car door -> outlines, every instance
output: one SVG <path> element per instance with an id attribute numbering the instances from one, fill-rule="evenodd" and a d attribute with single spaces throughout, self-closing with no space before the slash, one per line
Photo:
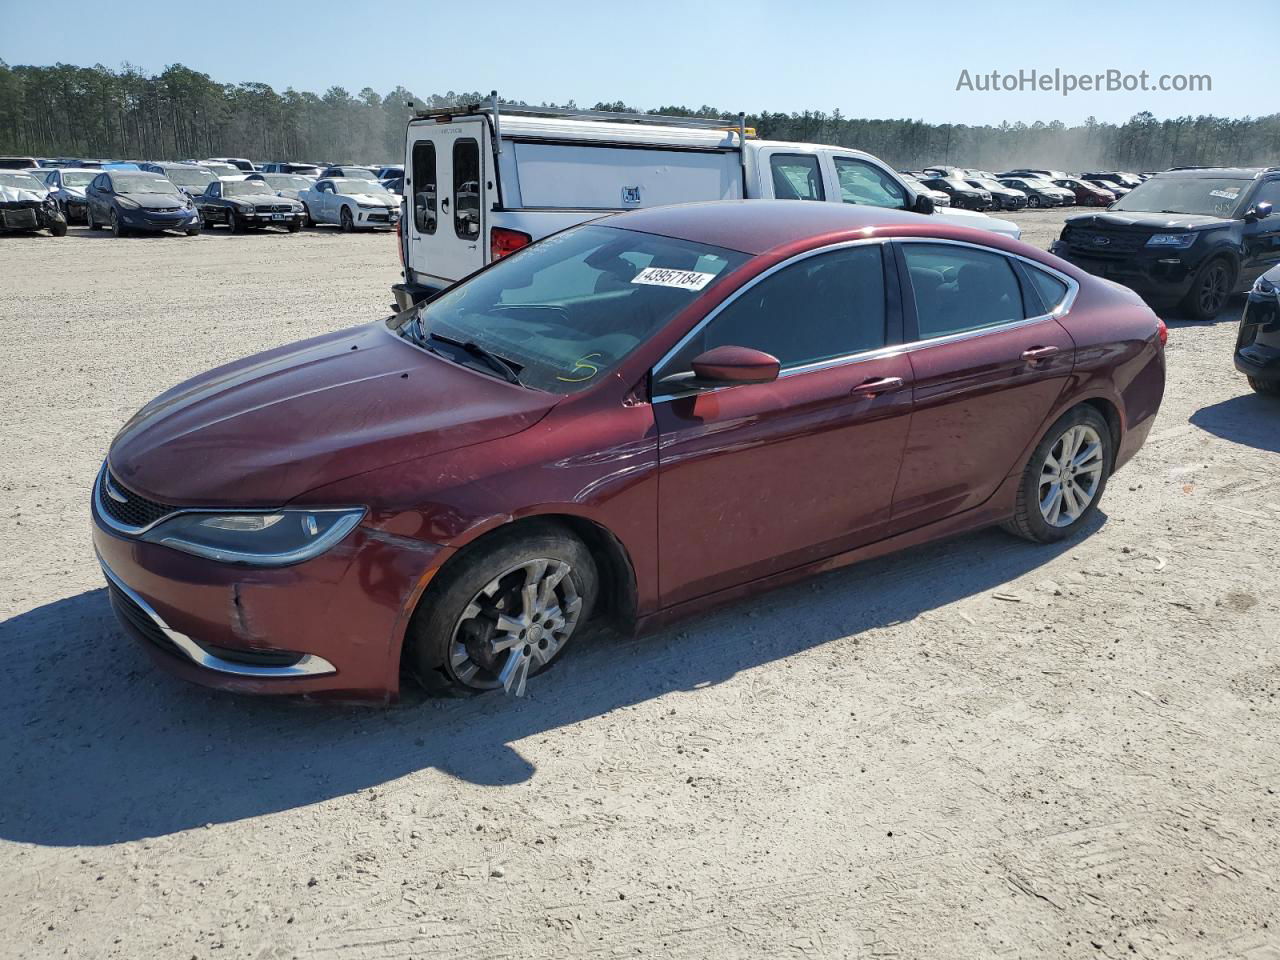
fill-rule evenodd
<path id="1" fill-rule="evenodd" d="M 323 180 L 317 186 L 319 197 L 319 222 L 328 223 L 335 223 L 338 215 L 337 210 L 337 196 L 335 184 L 330 180 Z"/>
<path id="2" fill-rule="evenodd" d="M 1280 178 L 1262 182 L 1249 202 L 1249 209 L 1255 209 L 1261 203 L 1270 203 L 1274 209 L 1268 216 L 1245 223 L 1243 230 L 1245 253 L 1240 280 L 1242 284 L 1250 285 L 1265 272 L 1280 263 Z"/>
<path id="3" fill-rule="evenodd" d="M 1069 308 L 1077 286 L 1074 279 L 981 245 L 955 241 L 900 239 L 895 241 L 904 287 L 905 327 L 913 378 L 913 415 L 893 508 L 893 532 L 902 532 L 983 504 L 1017 465 L 1019 455 L 1038 435 L 1074 367 L 1074 342 L 1057 318 Z"/>
<path id="4" fill-rule="evenodd" d="M 911 210 L 912 201 L 905 187 L 886 171 L 861 158 L 832 154 L 831 158 L 841 202 L 899 210 Z"/>
<path id="5" fill-rule="evenodd" d="M 815 152 L 794 153 L 785 148 L 767 148 L 760 153 L 759 175 L 761 179 L 758 195 L 765 198 L 822 201 L 827 199 L 826 178 L 820 156 Z"/>
<path id="6" fill-rule="evenodd" d="M 836 553 L 877 538 L 889 518 L 893 491 L 910 421 L 910 362 L 899 350 L 901 315 L 897 275 L 881 241 L 861 241 L 801 255 L 767 273 L 738 291 L 681 341 L 653 373 L 653 404 L 659 439 L 659 536 L 660 584 L 664 604 L 674 604 Z M 692 359 L 707 349 L 730 344 L 764 350 L 780 359 L 781 373 L 775 382 L 689 392 L 666 387 L 666 378 L 690 371 Z"/>

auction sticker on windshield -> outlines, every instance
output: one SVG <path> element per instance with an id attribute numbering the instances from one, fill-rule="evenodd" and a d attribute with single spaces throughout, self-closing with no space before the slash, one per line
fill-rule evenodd
<path id="1" fill-rule="evenodd" d="M 637 284 L 657 285 L 692 290 L 701 290 L 708 283 L 715 278 L 715 274 L 664 268 L 649 267 L 643 270 L 632 279 L 630 283 Z"/>

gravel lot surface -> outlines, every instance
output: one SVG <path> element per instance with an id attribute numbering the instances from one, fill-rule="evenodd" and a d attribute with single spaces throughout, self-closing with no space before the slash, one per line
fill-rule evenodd
<path id="1" fill-rule="evenodd" d="M 929 958 L 1025 957 L 1280 958 L 1280 567 L 1280 404 L 1253 396 L 1230 362 L 1238 300 L 1214 324 L 1171 323 L 1168 394 L 1149 443 L 1109 486 L 1096 527 L 1084 538 L 1045 549 L 991 530 L 850 568 L 645 638 L 583 644 L 517 702 L 494 694 L 467 701 L 407 701 L 386 711 L 214 695 L 161 674 L 115 627 L 90 545 L 86 502 L 109 438 L 132 411 L 167 386 L 227 359 L 383 315 L 398 271 L 393 238 L 332 232 L 115 240 L 74 227 L 67 238 L 0 237 L 0 341 L 8 371 L 0 385 L 5 540 L 0 561 L 0 956 L 11 958 L 534 958 L 575 956 Z M 1017 214 L 1029 241 L 1045 247 L 1061 225 L 1060 213 Z"/>

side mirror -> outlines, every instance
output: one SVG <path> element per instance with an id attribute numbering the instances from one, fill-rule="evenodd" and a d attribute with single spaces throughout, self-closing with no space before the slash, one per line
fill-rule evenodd
<path id="1" fill-rule="evenodd" d="M 1269 217 L 1273 210 L 1273 205 L 1269 202 L 1264 201 L 1257 204 L 1250 210 L 1246 214 L 1244 219 L 1248 222 L 1254 222 Z"/>
<path id="2" fill-rule="evenodd" d="M 707 350 L 695 358 L 691 365 L 698 382 L 703 385 L 714 384 L 743 384 L 772 382 L 778 378 L 780 363 L 777 358 L 765 352 L 741 346 L 725 345 Z"/>
<path id="3" fill-rule="evenodd" d="M 921 194 L 916 197 L 913 207 L 914 212 L 925 215 L 932 215 L 935 211 L 935 205 L 933 200 L 929 195 Z"/>

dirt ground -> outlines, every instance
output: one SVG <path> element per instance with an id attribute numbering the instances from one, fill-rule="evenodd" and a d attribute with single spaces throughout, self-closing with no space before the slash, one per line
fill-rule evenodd
<path id="1" fill-rule="evenodd" d="M 75 228 L 67 238 L 0 237 L 0 408 L 5 525 L 0 569 L 0 957 L 390 960 L 411 957 L 944 958 L 1097 957 L 1280 959 L 1280 567 L 1280 404 L 1254 396 L 1230 364 L 1239 300 L 1212 323 L 1171 322 L 1168 394 L 1149 443 L 1109 486 L 1097 524 L 1085 537 L 1045 549 L 990 530 L 838 572 L 645 638 L 583 644 L 518 702 L 499 696 L 371 709 L 216 696 L 162 674 L 114 626 L 90 543 L 87 499 L 111 435 L 134 409 L 169 385 L 233 357 L 384 315 L 398 267 L 392 237 L 306 233 L 115 240 Z M 1019 213 L 1028 240 L 1044 247 L 1060 228 L 1059 213 Z"/>

